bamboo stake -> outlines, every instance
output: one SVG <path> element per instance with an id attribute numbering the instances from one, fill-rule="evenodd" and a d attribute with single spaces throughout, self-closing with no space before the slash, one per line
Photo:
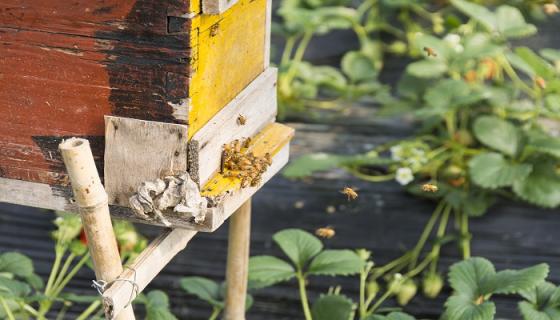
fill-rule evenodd
<path id="1" fill-rule="evenodd" d="M 228 242 L 228 251 L 226 277 L 227 282 L 225 311 L 224 320 L 245 320 L 245 306 L 247 291 L 250 238 L 251 208 L 251 199 L 249 199 L 231 216 L 230 220 Z"/>
<path id="2" fill-rule="evenodd" d="M 88 241 L 89 250 L 93 261 L 96 278 L 110 283 L 116 279 L 123 271 L 117 243 L 113 230 L 108 205 L 108 198 L 99 177 L 88 140 L 75 138 L 71 138 L 62 142 L 59 146 L 71 183 L 75 199 L 79 209 L 83 225 Z M 114 318 L 118 320 L 131 320 L 135 319 L 132 307 L 130 306 Z M 112 319 L 108 316 L 110 310 L 105 310 L 108 319 Z"/>

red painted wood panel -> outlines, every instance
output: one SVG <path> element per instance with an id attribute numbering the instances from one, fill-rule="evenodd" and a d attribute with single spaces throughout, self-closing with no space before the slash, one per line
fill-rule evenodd
<path id="1" fill-rule="evenodd" d="M 184 0 L 76 0 L 0 0 L 0 177 L 61 185 L 67 184 L 62 163 L 56 148 L 63 137 L 76 136 L 87 137 L 92 142 L 95 157 L 101 161 L 103 153 L 104 115 L 109 114 L 156 121 L 181 122 L 173 117 L 171 103 L 176 103 L 188 96 L 188 87 L 190 56 L 188 27 L 189 21 L 182 18 L 171 18 L 173 23 L 182 22 L 168 30 L 169 12 L 175 14 L 187 11 L 188 3 Z"/>

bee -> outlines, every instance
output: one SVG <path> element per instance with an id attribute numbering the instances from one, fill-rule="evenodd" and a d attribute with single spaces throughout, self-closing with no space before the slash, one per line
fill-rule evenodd
<path id="1" fill-rule="evenodd" d="M 544 4 L 543 7 L 546 14 L 551 15 L 555 14 L 559 12 L 560 12 L 560 11 L 557 5 L 553 3 L 546 3 L 548 4 Z"/>
<path id="2" fill-rule="evenodd" d="M 438 191 L 439 189 L 436 185 L 429 183 L 425 183 L 427 184 L 422 185 L 422 190 L 425 192 L 429 192 L 434 193 Z"/>
<path id="3" fill-rule="evenodd" d="M 356 191 L 349 187 L 345 187 L 341 192 L 341 193 L 346 195 L 348 199 L 349 200 L 347 201 L 354 200 L 358 197 L 358 193 Z"/>
<path id="4" fill-rule="evenodd" d="M 241 152 L 242 145 L 240 141 L 240 140 L 237 139 L 232 142 L 234 152 L 237 153 Z"/>
<path id="5" fill-rule="evenodd" d="M 239 125 L 245 125 L 247 121 L 246 117 L 240 114 L 237 119 L 238 126 Z"/>
<path id="6" fill-rule="evenodd" d="M 244 140 L 243 147 L 247 149 L 247 147 L 248 149 L 252 140 L 249 136 L 249 138 L 247 138 Z"/>
<path id="7" fill-rule="evenodd" d="M 428 57 L 432 56 L 433 57 L 437 57 L 437 54 L 434 49 L 433 49 L 429 47 L 424 47 L 423 49 L 426 53 Z"/>
<path id="8" fill-rule="evenodd" d="M 267 165 L 271 165 L 272 163 L 272 161 L 271 154 L 267 152 L 264 156 L 265 162 L 266 160 Z"/>
<path id="9" fill-rule="evenodd" d="M 542 89 L 546 89 L 546 82 L 542 77 L 538 77 L 534 79 L 535 83 L 538 87 Z"/>
<path id="10" fill-rule="evenodd" d="M 316 235 L 322 238 L 329 239 L 330 239 L 335 236 L 336 232 L 335 231 L 332 227 L 328 226 L 320 228 L 318 228 L 315 232 Z"/>

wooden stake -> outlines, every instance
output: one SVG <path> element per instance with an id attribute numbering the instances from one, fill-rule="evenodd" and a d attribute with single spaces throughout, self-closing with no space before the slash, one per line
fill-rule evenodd
<path id="1" fill-rule="evenodd" d="M 80 211 L 82 221 L 88 242 L 89 251 L 91 255 L 97 280 L 103 280 L 110 284 L 114 280 L 121 274 L 123 270 L 117 244 L 116 238 L 114 234 L 109 211 L 107 195 L 100 180 L 89 144 L 87 139 L 72 138 L 62 142 L 59 146 L 71 183 L 75 199 Z M 135 319 L 132 307 L 130 306 L 113 319 L 124 320 Z M 110 310 L 105 310 L 107 316 Z"/>
<path id="2" fill-rule="evenodd" d="M 245 306 L 247 291 L 250 238 L 251 208 L 251 199 L 249 199 L 234 213 L 230 219 L 228 243 L 228 251 L 226 277 L 227 285 L 226 291 L 225 320 L 245 320 Z"/>

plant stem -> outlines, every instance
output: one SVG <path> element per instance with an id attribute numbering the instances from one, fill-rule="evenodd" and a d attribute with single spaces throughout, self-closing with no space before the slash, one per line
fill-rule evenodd
<path id="1" fill-rule="evenodd" d="M 214 307 L 212 313 L 209 318 L 208 320 L 216 320 L 218 317 L 221 311 L 221 309 L 219 308 Z"/>
<path id="2" fill-rule="evenodd" d="M 69 307 L 69 305 L 65 303 L 64 303 L 61 309 L 57 315 L 56 320 L 63 320 Z"/>
<path id="3" fill-rule="evenodd" d="M 360 171 L 356 169 L 351 167 L 346 167 L 349 172 L 353 175 L 363 180 L 371 182 L 382 182 L 394 179 L 395 175 L 393 174 L 381 175 L 377 176 L 369 175 L 359 172 Z"/>
<path id="4" fill-rule="evenodd" d="M 15 320 L 15 318 L 6 302 L 4 298 L 0 296 L 0 303 L 5 311 L 6 315 L 9 320 Z"/>
<path id="5" fill-rule="evenodd" d="M 461 212 L 461 220 L 460 225 L 461 229 L 461 233 L 462 241 L 461 239 L 462 247 L 463 259 L 469 259 L 471 255 L 470 248 L 470 241 L 469 228 L 468 224 L 469 220 L 468 214 L 465 212 Z"/>
<path id="6" fill-rule="evenodd" d="M 75 275 L 88 260 L 90 256 L 89 252 L 85 254 L 84 255 L 80 260 L 63 279 L 58 286 L 53 288 L 52 298 L 57 297 L 58 295 L 64 288 L 67 284 Z"/>
<path id="7" fill-rule="evenodd" d="M 305 51 L 313 35 L 313 31 L 306 31 L 303 36 L 294 54 L 293 62 L 297 62 L 296 63 L 292 63 L 286 73 L 285 80 L 288 84 L 292 84 L 291 83 L 296 74 L 296 70 L 297 64 L 302 61 Z"/>
<path id="8" fill-rule="evenodd" d="M 368 273 L 364 268 L 360 273 L 360 278 L 359 299 L 359 313 L 360 319 L 364 318 L 367 310 L 366 311 L 367 306 L 365 304 L 366 300 L 365 302 L 366 282 Z"/>
<path id="9" fill-rule="evenodd" d="M 306 279 L 301 270 L 298 270 L 296 274 L 297 279 L 298 281 L 300 297 L 301 302 L 304 315 L 306 320 L 312 320 L 312 318 L 308 300 L 305 284 Z"/>
<path id="10" fill-rule="evenodd" d="M 74 253 L 71 253 L 66 259 L 66 260 L 56 278 L 56 279 L 53 284 L 53 288 L 58 286 L 67 272 L 69 267 L 76 256 Z"/>
<path id="11" fill-rule="evenodd" d="M 398 258 L 386 264 L 382 267 L 374 269 L 373 271 L 373 275 L 374 279 L 375 279 L 394 268 L 408 261 L 413 251 L 409 251 Z"/>
<path id="12" fill-rule="evenodd" d="M 296 41 L 296 37 L 295 36 L 291 36 L 286 39 L 286 41 L 285 46 L 283 52 L 280 65 L 283 66 L 288 63 Z"/>
<path id="13" fill-rule="evenodd" d="M 530 96 L 534 98 L 535 94 L 534 90 L 530 87 L 522 80 L 521 80 L 507 59 L 504 55 L 500 55 L 497 59 L 497 60 L 507 74 L 512 80 L 515 83 L 524 91 Z"/>
<path id="14" fill-rule="evenodd" d="M 380 297 L 368 312 L 368 315 L 374 313 L 380 306 L 392 293 L 390 290 L 387 290 L 384 294 L 384 295 Z"/>
<path id="15" fill-rule="evenodd" d="M 441 247 L 441 240 L 445 234 L 446 229 L 448 224 L 449 217 L 452 210 L 452 207 L 448 204 L 443 211 L 442 219 L 441 220 L 437 231 L 437 235 L 438 241 L 433 247 L 430 255 L 432 256 L 431 267 L 431 272 L 435 274 L 437 267 L 437 263 L 439 258 Z"/>
<path id="16" fill-rule="evenodd" d="M 100 300 L 95 300 L 97 301 L 93 301 L 76 319 L 77 320 L 86 320 L 90 314 L 91 315 L 94 311 L 95 312 L 98 307 L 100 306 L 101 302 Z"/>
<path id="17" fill-rule="evenodd" d="M 409 267 L 409 271 L 415 268 L 418 258 L 432 230 L 440 214 L 444 207 L 444 201 L 440 201 L 433 213 L 430 219 L 426 225 L 416 246 L 412 251 L 412 256 L 411 261 Z"/>
<path id="18" fill-rule="evenodd" d="M 63 257 L 65 249 L 60 245 L 57 243 L 55 246 L 55 260 L 48 279 L 47 284 L 45 288 L 44 295 L 48 296 L 50 292 L 54 282 L 58 274 L 58 270 L 60 266 L 61 261 Z"/>

